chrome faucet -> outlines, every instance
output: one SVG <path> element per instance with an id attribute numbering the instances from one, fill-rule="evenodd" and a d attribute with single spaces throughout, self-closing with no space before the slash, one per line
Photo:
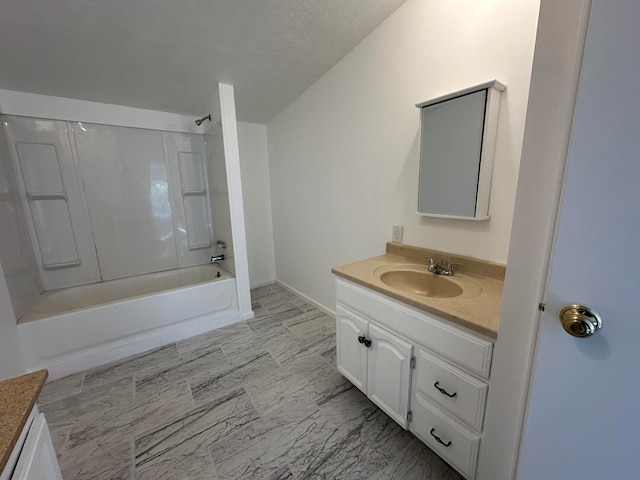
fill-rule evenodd
<path id="1" fill-rule="evenodd" d="M 446 267 L 444 265 L 444 259 L 441 259 L 440 264 L 436 263 L 431 257 L 429 260 L 428 271 L 438 275 L 453 276 L 454 272 L 453 267 L 462 265 L 459 263 L 448 263 Z"/>
<path id="2" fill-rule="evenodd" d="M 212 256 L 211 259 L 211 263 L 215 263 L 219 261 L 223 261 L 225 258 L 226 257 L 222 254 L 223 255 Z"/>

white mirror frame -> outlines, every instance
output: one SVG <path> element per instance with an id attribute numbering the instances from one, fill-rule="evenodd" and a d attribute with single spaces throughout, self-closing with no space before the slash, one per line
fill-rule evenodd
<path id="1" fill-rule="evenodd" d="M 501 94 L 507 87 L 497 80 L 493 80 L 420 103 L 416 105 L 422 113 L 423 108 L 477 92 L 487 90 L 487 95 L 484 116 L 484 125 L 480 155 L 480 163 L 475 211 L 475 216 L 460 216 L 420 212 L 418 207 L 417 214 L 422 216 L 480 221 L 489 219 L 489 201 L 498 122 Z M 423 138 L 422 123 L 421 119 L 421 131 L 420 168 L 423 168 L 422 161 Z"/>

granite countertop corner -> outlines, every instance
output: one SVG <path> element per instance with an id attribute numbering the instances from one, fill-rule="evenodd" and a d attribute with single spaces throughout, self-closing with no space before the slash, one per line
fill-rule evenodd
<path id="1" fill-rule="evenodd" d="M 0 473 L 3 470 L 16 444 L 43 387 L 48 376 L 47 370 L 40 370 L 35 372 L 6 380 L 0 382 Z"/>

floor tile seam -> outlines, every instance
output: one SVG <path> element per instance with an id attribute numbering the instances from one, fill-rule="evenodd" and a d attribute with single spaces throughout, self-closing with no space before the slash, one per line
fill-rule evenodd
<path id="1" fill-rule="evenodd" d="M 80 382 L 79 388 L 79 392 L 82 392 L 84 389 L 84 384 L 86 376 L 87 370 L 84 370 L 82 373 L 82 378 Z"/>
<path id="2" fill-rule="evenodd" d="M 219 347 L 223 354 L 225 358 L 230 365 L 232 365 L 232 362 L 230 354 L 226 352 L 223 344 L 220 344 Z M 228 343 L 230 342 L 225 342 Z"/>
<path id="3" fill-rule="evenodd" d="M 263 419 L 281 407 L 281 405 L 274 409 L 269 409 L 261 411 L 261 409 L 259 409 L 254 396 L 247 387 L 247 382 L 242 382 L 242 386 L 252 406 L 257 414 L 258 418 Z"/>
<path id="4" fill-rule="evenodd" d="M 78 395 L 76 394 L 82 393 L 82 388 L 86 371 L 78 372 L 79 373 L 83 373 L 82 378 L 78 386 L 74 388 L 70 391 L 59 397 L 55 396 L 52 400 L 44 401 L 38 399 L 37 403 L 39 407 L 48 405 L 55 402 L 63 400 L 73 395 Z M 65 377 L 52 381 L 51 383 L 64 379 Z M 46 389 L 46 383 L 45 386 Z"/>
<path id="5" fill-rule="evenodd" d="M 193 395 L 193 392 L 191 384 L 192 379 L 188 378 L 185 379 L 187 386 L 187 387 L 189 394 L 191 400 L 192 408 L 196 408 L 197 407 L 195 401 L 195 399 Z"/>
<path id="6" fill-rule="evenodd" d="M 283 322 L 283 327 L 291 334 L 297 338 L 301 340 L 304 340 L 304 338 L 299 335 L 295 333 Z"/>
<path id="7" fill-rule="evenodd" d="M 204 435 L 206 436 L 210 430 L 215 429 L 219 422 L 199 429 L 187 438 L 184 438 L 177 442 L 166 447 L 160 452 L 154 454 L 148 459 L 139 464 L 136 459 L 134 465 L 136 468 L 152 461 L 157 458 L 159 458 L 166 454 L 179 448 L 184 445 L 194 441 L 198 442 L 196 449 L 202 449 L 206 450 L 211 462 L 212 467 L 215 465 L 211 456 L 211 450 L 220 440 L 224 440 L 228 438 L 228 435 L 212 442 L 209 442 L 205 440 L 200 440 L 197 438 Z M 169 437 L 164 437 L 159 439 L 156 443 L 148 447 L 142 452 L 134 453 L 134 460 L 140 454 L 145 453 L 161 444 Z M 240 429 L 241 429 L 257 419 L 257 416 L 245 423 L 239 425 Z M 149 435 L 159 430 L 150 431 Z M 138 439 L 142 438 L 147 435 L 142 435 Z M 191 425 L 195 425 L 194 421 Z M 135 448 L 135 441 L 134 443 L 134 450 Z"/>
<path id="8" fill-rule="evenodd" d="M 129 414 L 134 415 L 126 425 L 124 423 L 115 433 L 119 435 L 122 431 L 143 418 L 141 414 L 134 412 L 139 407 L 143 407 L 149 404 L 156 397 L 150 397 L 143 402 L 138 402 L 135 398 L 125 404 L 114 405 L 101 411 L 97 416 L 107 416 L 107 420 L 105 423 L 110 424 L 119 417 Z M 72 433 L 80 428 L 85 429 L 95 426 L 94 422 L 95 418 L 83 422 L 76 418 L 72 427 L 69 433 L 68 443 Z M 134 426 L 130 435 L 135 441 L 135 437 L 139 435 L 140 431 Z M 90 441 L 96 440 L 101 437 L 97 437 L 89 440 Z M 116 413 L 115 415 L 111 416 L 112 413 Z"/>
<path id="9" fill-rule="evenodd" d="M 176 349 L 177 358 L 167 359 L 146 367 L 144 368 L 135 368 L 130 374 L 134 375 L 142 373 L 153 368 L 174 362 L 180 360 L 181 358 L 177 345 L 175 342 L 169 345 L 175 345 Z M 124 375 L 121 378 L 128 376 L 129 375 Z"/>
<path id="10" fill-rule="evenodd" d="M 353 442 L 351 432 L 344 432 L 334 425 L 327 416 L 320 412 L 321 417 L 334 428 L 332 432 L 323 439 L 321 445 L 322 449 L 316 446 L 316 452 L 311 463 L 317 459 L 321 459 L 321 465 L 327 464 L 334 455 L 329 454 L 337 449 L 339 452 L 343 452 L 345 444 Z M 360 438 L 355 438 L 355 442 L 363 449 L 365 445 Z M 311 465 L 309 465 L 302 473 L 301 471 L 302 478 L 308 478 L 307 473 Z M 355 466 L 350 464 L 344 473 L 348 479 L 348 474 Z M 325 452 L 324 448 L 328 448 L 328 452 Z M 292 473 L 296 470 L 291 469 Z M 332 437 L 337 436 L 336 439 Z"/>
<path id="11" fill-rule="evenodd" d="M 220 479 L 216 468 L 215 463 L 211 454 L 211 447 L 207 447 L 209 448 L 206 448 L 207 456 L 210 463 L 212 472 L 214 476 L 214 480 Z"/>
<path id="12" fill-rule="evenodd" d="M 294 470 L 291 465 L 290 462 L 285 463 L 285 464 L 289 470 L 290 474 L 291 473 L 293 480 L 298 480 L 299 476 L 294 472 Z"/>
<path id="13" fill-rule="evenodd" d="M 132 439 L 132 442 L 130 446 L 130 480 L 135 480 L 135 439 Z"/>
<path id="14" fill-rule="evenodd" d="M 74 453 L 74 450 L 80 450 L 88 444 L 93 443 L 101 445 L 107 444 L 112 447 L 124 443 L 129 443 L 131 448 L 133 449 L 134 443 L 134 439 L 133 434 L 123 435 L 121 431 L 114 431 L 109 434 L 89 439 L 82 442 L 75 446 L 69 446 L 70 438 L 67 442 L 67 446 L 61 460 L 64 460 L 65 456 Z"/>
<path id="15" fill-rule="evenodd" d="M 247 394 L 246 389 L 239 387 L 220 396 L 216 397 L 198 405 L 193 401 L 194 406 L 182 412 L 177 417 L 149 428 L 149 429 L 142 431 L 138 431 L 134 433 L 134 442 L 135 442 L 151 434 L 155 433 L 179 422 L 188 422 L 186 426 L 195 424 L 197 422 L 197 418 L 190 419 L 194 413 L 202 412 L 204 407 L 209 403 L 212 403 L 219 399 L 226 398 L 229 400 L 238 396 L 232 394 L 240 390 Z"/>
<path id="16" fill-rule="evenodd" d="M 214 347 L 221 347 L 224 343 L 228 343 L 238 338 L 243 338 L 252 334 L 253 332 L 243 319 L 242 321 L 236 324 L 243 324 L 247 330 L 247 331 L 240 334 L 236 337 L 234 334 L 233 338 L 225 338 L 210 344 L 205 348 L 210 349 Z M 190 353 L 185 351 L 183 346 L 182 350 L 179 343 L 185 342 L 196 338 L 202 335 L 205 335 L 212 332 L 214 332 L 218 329 L 214 329 L 204 333 L 200 335 L 196 335 L 185 339 L 180 342 L 177 342 L 176 344 L 180 358 L 184 358 L 184 355 Z"/>
<path id="17" fill-rule="evenodd" d="M 84 373 L 83 382 L 86 381 L 87 374 L 90 376 L 91 370 L 103 369 L 107 368 L 104 371 L 96 373 L 97 377 L 107 372 L 118 368 L 125 367 L 130 363 L 136 362 L 144 358 L 148 357 L 154 352 L 160 351 L 164 349 L 168 349 L 173 345 L 175 348 L 175 353 L 178 353 L 177 342 L 171 342 L 164 345 L 146 350 L 137 354 L 131 355 L 118 360 L 101 365 L 85 371 Z M 134 368 L 132 371 L 121 376 L 125 376 L 141 369 L 138 368 Z"/>
<path id="18" fill-rule="evenodd" d="M 153 385 L 154 380 L 160 377 L 164 378 L 163 383 L 166 385 L 173 385 L 185 380 L 185 377 L 191 376 L 191 373 L 181 376 L 174 380 L 167 381 L 164 377 L 168 374 L 172 373 L 185 366 L 190 367 L 192 363 L 202 359 L 203 357 L 212 353 L 214 349 L 219 348 L 221 350 L 220 346 L 216 346 L 205 353 L 185 360 L 183 356 L 173 363 L 168 362 L 150 368 L 156 368 L 160 367 L 162 370 L 159 371 L 145 379 L 136 380 L 135 382 L 137 386 L 145 384 Z M 149 374 L 150 372 L 141 371 L 140 374 Z M 207 370 L 200 370 L 196 368 L 197 373 Z M 167 368 L 162 369 L 164 367 L 171 367 Z"/>
<path id="19" fill-rule="evenodd" d="M 70 427 L 66 427 L 67 429 L 64 440 L 60 448 L 60 451 L 56 453 L 59 458 L 62 458 L 67 449 L 69 439 L 71 432 L 73 428 L 73 425 L 68 426 Z"/>
<path id="20" fill-rule="evenodd" d="M 63 398 L 67 398 L 71 396 L 86 393 L 90 393 L 94 391 L 99 388 L 105 388 L 112 384 L 122 381 L 127 378 L 130 378 L 133 382 L 133 373 L 114 379 L 102 384 L 90 387 L 85 389 L 85 385 L 83 383 L 83 389 L 80 391 Z M 51 403 L 53 402 L 48 402 Z"/>

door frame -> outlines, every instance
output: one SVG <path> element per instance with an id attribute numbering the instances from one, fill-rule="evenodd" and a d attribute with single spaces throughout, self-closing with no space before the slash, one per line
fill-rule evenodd
<path id="1" fill-rule="evenodd" d="M 541 316 L 538 306 L 544 299 L 555 234 L 577 94 L 591 0 L 541 0 L 519 176 L 501 314 L 499 335 L 495 345 L 483 438 L 480 448 L 477 476 L 479 480 L 508 480 L 516 477 L 518 459 L 535 359 Z"/>

